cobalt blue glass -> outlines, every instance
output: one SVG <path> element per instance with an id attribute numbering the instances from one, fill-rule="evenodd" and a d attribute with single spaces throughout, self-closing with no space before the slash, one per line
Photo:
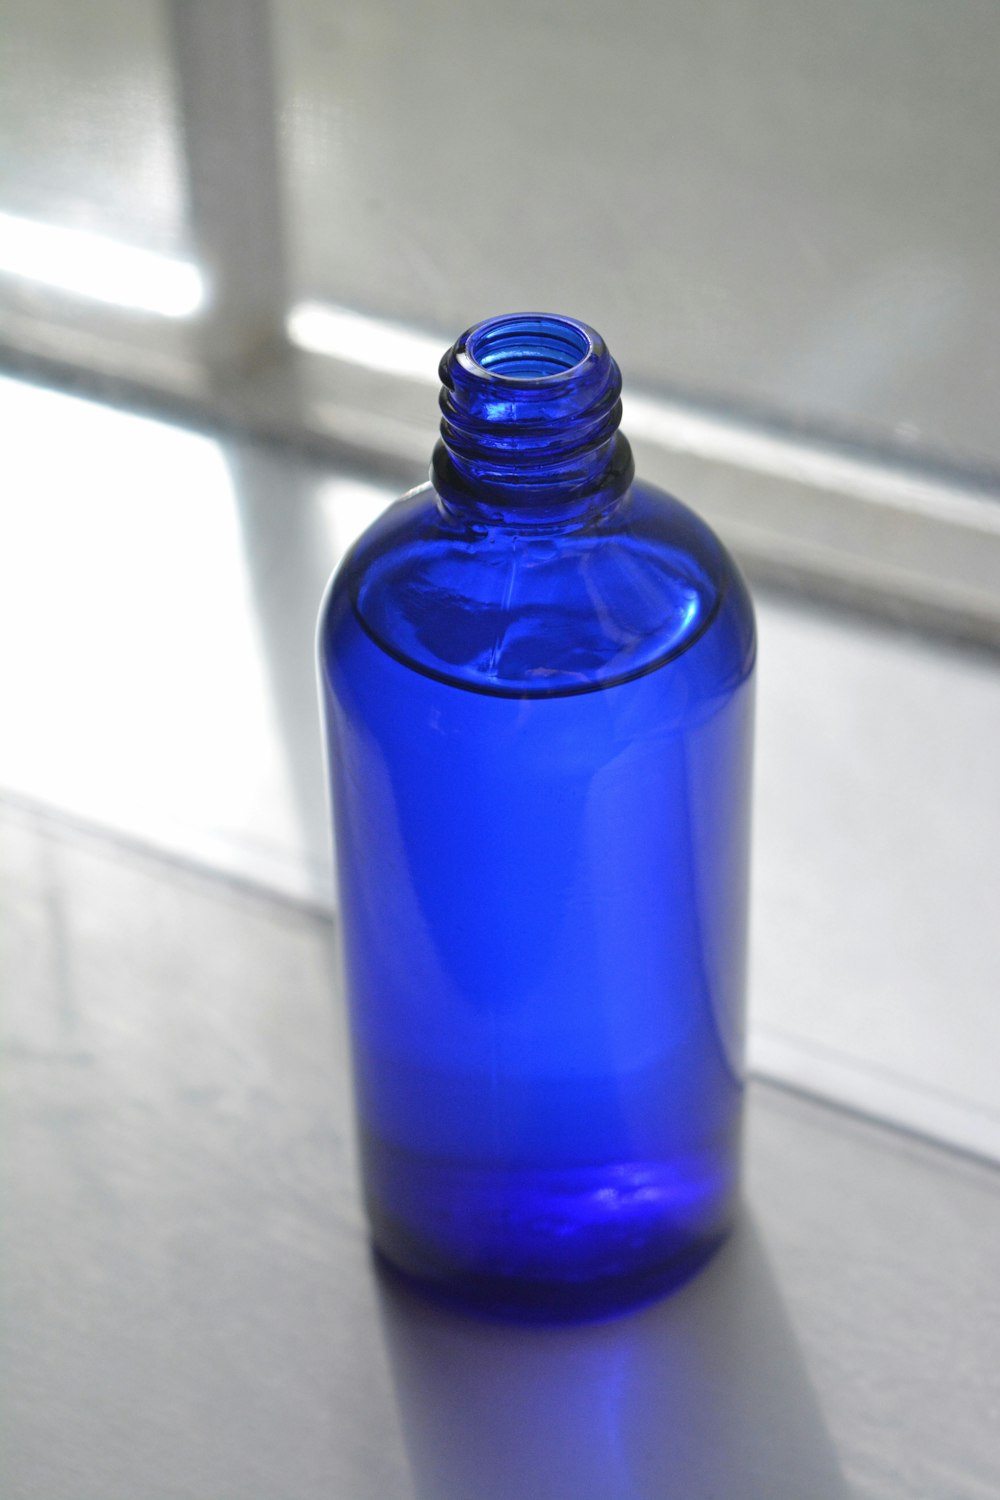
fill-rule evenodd
<path id="1" fill-rule="evenodd" d="M 599 1315 L 664 1290 L 691 1272 L 723 1238 L 734 1213 L 739 1178 L 754 636 L 753 609 L 739 572 L 712 531 L 679 501 L 634 480 L 630 449 L 620 430 L 620 372 L 597 333 L 569 317 L 525 315 L 490 319 L 465 333 L 441 361 L 441 432 L 428 483 L 400 500 L 352 547 L 326 593 L 318 640 L 364 1188 L 375 1247 L 399 1272 L 448 1298 L 508 1315 L 549 1318 Z"/>

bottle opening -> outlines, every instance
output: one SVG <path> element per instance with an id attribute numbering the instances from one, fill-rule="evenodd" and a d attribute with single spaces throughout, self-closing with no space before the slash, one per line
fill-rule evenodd
<path id="1" fill-rule="evenodd" d="M 568 319 L 549 315 L 522 315 L 498 318 L 478 325 L 471 333 L 466 347 L 472 363 L 494 377 L 522 381 L 554 378 L 574 370 L 594 352 L 593 342 L 586 328 Z"/>
<path id="2" fill-rule="evenodd" d="M 497 523 L 553 525 L 569 517 L 596 513 L 626 491 L 632 472 L 630 450 L 619 430 L 621 376 L 600 335 L 577 319 L 542 312 L 498 315 L 467 330 L 441 360 L 441 438 L 432 463 L 432 480 L 446 506 Z"/>

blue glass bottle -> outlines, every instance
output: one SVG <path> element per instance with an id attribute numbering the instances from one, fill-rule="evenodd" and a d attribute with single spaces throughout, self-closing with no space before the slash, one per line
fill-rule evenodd
<path id="1" fill-rule="evenodd" d="M 689 1273 L 726 1234 L 738 1191 L 752 716 L 754 617 L 744 582 L 716 536 L 681 503 L 634 480 L 630 449 L 620 430 L 620 373 L 595 331 L 567 317 L 528 315 L 493 318 L 466 332 L 441 361 L 443 424 L 428 483 L 398 501 L 356 544 L 329 585 L 317 639 L 335 831 L 340 914 L 367 1211 L 378 1251 L 402 1273 L 450 1298 L 518 1316 L 596 1315 L 659 1292 Z"/>

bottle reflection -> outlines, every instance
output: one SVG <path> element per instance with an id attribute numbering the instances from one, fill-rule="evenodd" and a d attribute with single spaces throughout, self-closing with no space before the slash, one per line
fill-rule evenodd
<path id="1" fill-rule="evenodd" d="M 381 1273 L 380 1303 L 417 1500 L 675 1500 L 837 1500 L 848 1493 L 789 1319 L 757 1229 L 749 1218 L 706 1270 L 670 1298 L 622 1319 L 580 1327 L 523 1327 L 478 1321 L 425 1301 Z"/>

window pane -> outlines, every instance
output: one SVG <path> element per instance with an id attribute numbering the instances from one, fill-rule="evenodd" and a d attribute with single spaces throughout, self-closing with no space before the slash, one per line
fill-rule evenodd
<path id="1" fill-rule="evenodd" d="M 448 334 L 491 311 L 535 306 L 572 312 L 602 329 L 634 383 L 759 410 L 896 447 L 987 465 L 1000 457 L 995 411 L 1000 380 L 1000 87 L 997 82 L 1000 11 L 981 0 L 913 5 L 906 0 L 762 0 L 747 7 L 711 0 L 699 6 L 519 0 L 500 6 L 480 0 L 371 0 L 365 5 L 277 0 L 275 14 L 282 53 L 295 292 Z"/>
<path id="2" fill-rule="evenodd" d="M 171 82 L 159 0 L 91 0 L 79 6 L 64 0 L 4 0 L 2 25 L 4 42 L 0 72 L 0 125 L 5 161 L 0 210 L 18 218 L 103 235 L 133 246 L 175 255 L 185 253 L 184 215 L 175 140 Z"/>

